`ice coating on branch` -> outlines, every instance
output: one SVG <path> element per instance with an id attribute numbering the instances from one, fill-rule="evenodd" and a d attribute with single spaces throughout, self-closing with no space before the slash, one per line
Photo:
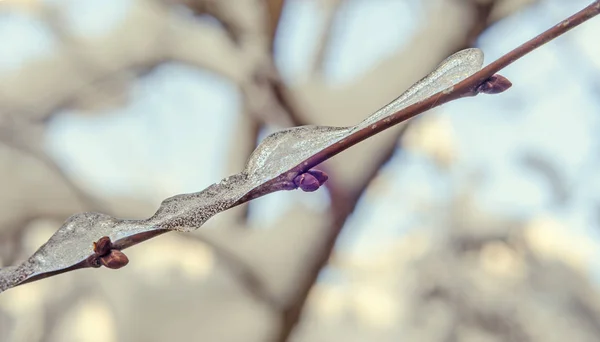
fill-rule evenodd
<path id="1" fill-rule="evenodd" d="M 9 267 L 0 268 L 0 293 L 13 286 L 17 285 L 23 281 L 27 278 L 28 274 L 20 271 L 18 268 L 22 266 L 7 266 Z"/>
<path id="2" fill-rule="evenodd" d="M 84 260 L 93 253 L 93 242 L 104 236 L 109 236 L 113 242 L 136 234 L 159 229 L 165 229 L 189 232 L 198 228 L 214 215 L 231 207 L 251 190 L 289 170 L 311 156 L 348 135 L 351 129 L 345 128 L 310 126 L 302 126 L 276 132 L 268 136 L 257 148 L 250 157 L 244 172 L 226 178 L 212 185 L 200 192 L 173 196 L 164 200 L 155 214 L 149 220 L 120 220 L 104 214 L 94 213 L 85 213 L 73 215 L 63 225 L 35 254 L 19 267 L 0 270 L 0 292 L 21 282 L 30 277 L 45 273 L 53 272 L 70 267 Z"/>
<path id="3" fill-rule="evenodd" d="M 406 91 L 393 101 L 376 112 L 358 125 L 357 128 L 361 129 L 370 125 L 408 106 L 426 99 L 432 95 L 453 86 L 472 75 L 480 70 L 483 64 L 483 53 L 480 49 L 474 48 L 470 48 L 458 52 L 448 57 L 437 66 L 435 70 L 413 85 Z"/>
<path id="4" fill-rule="evenodd" d="M 109 236 L 113 241 L 142 232 L 154 229 L 146 225 L 142 225 L 137 221 L 120 220 L 104 214 L 89 212 L 74 215 L 68 218 L 59 230 L 24 263 L 12 270 L 12 279 L 7 279 L 3 273 L 9 274 L 4 268 L 0 272 L 0 292 L 13 285 L 17 284 L 30 277 L 59 270 L 70 267 L 84 260 L 93 253 L 93 242 L 104 236 Z"/>
<path id="5" fill-rule="evenodd" d="M 181 194 L 165 199 L 161 204 L 155 215 L 149 219 L 148 224 L 164 229 L 168 229 L 188 232 L 197 229 L 215 214 L 230 208 L 241 198 L 257 186 L 248 180 L 248 178 L 243 172 L 226 178 L 212 185 L 200 192 L 187 194 Z"/>
<path id="6" fill-rule="evenodd" d="M 187 232 L 195 230 L 216 214 L 232 207 L 236 202 L 255 188 L 287 171 L 302 162 L 307 158 L 339 140 L 351 131 L 347 128 L 304 126 L 276 132 L 265 138 L 250 157 L 244 172 L 226 178 L 212 185 L 200 192 L 173 196 L 164 200 L 155 214 L 149 220 L 120 220 L 104 214 L 94 213 L 85 213 L 73 215 L 63 225 L 35 254 L 19 267 L 0 270 L 0 292 L 21 282 L 28 278 L 44 273 L 54 272 L 75 265 L 93 254 L 93 242 L 104 236 L 109 236 L 113 242 L 140 233 L 161 229 L 177 230 Z"/>
<path id="7" fill-rule="evenodd" d="M 260 183 L 274 178 L 300 164 L 306 159 L 327 147 L 343 139 L 352 131 L 352 127 L 303 126 L 300 126 L 273 133 L 263 140 L 250 157 L 244 172 L 249 175 L 249 179 L 255 182 Z"/>
<path id="8" fill-rule="evenodd" d="M 325 127 L 313 126 L 300 126 L 273 133 L 264 139 L 249 158 L 245 169 L 242 173 L 228 177 L 198 193 L 176 195 L 163 201 L 157 213 L 149 220 L 149 224 L 164 229 L 172 229 L 186 232 L 194 230 L 201 226 L 212 216 L 233 206 L 236 202 L 255 188 L 277 177 L 303 162 L 304 160 L 348 135 L 350 128 Z"/>
<path id="9" fill-rule="evenodd" d="M 40 274 L 54 272 L 75 265 L 93 254 L 93 242 L 104 236 L 109 236 L 113 242 L 140 233 L 161 229 L 167 229 L 188 232 L 198 228 L 214 215 L 232 207 L 236 202 L 255 188 L 287 171 L 324 148 L 338 141 L 349 133 L 350 129 L 346 128 L 303 126 L 276 132 L 265 138 L 250 157 L 244 172 L 226 178 L 212 185 L 200 192 L 173 196 L 164 200 L 155 214 L 149 220 L 120 220 L 104 214 L 94 213 L 85 213 L 73 215 L 63 225 L 31 258 L 17 268 L 2 269 L 0 275 L 0 292 L 29 278 Z"/>
<path id="10" fill-rule="evenodd" d="M 173 196 L 164 200 L 157 211 L 151 218 L 144 220 L 122 220 L 100 213 L 85 213 L 73 215 L 63 225 L 33 256 L 17 267 L 7 267 L 0 269 L 0 293 L 36 275 L 58 271 L 78 264 L 93 254 L 93 242 L 107 235 L 113 242 L 142 233 L 162 229 L 175 230 L 188 232 L 198 228 L 214 215 L 231 207 L 253 190 L 287 172 L 324 149 L 344 139 L 355 131 L 369 126 L 406 107 L 454 85 L 480 70 L 483 62 L 483 53 L 478 49 L 466 49 L 447 58 L 434 71 L 410 88 L 395 100 L 372 115 L 356 126 L 346 127 L 305 126 L 291 128 L 274 133 L 265 138 L 252 154 L 243 172 L 223 179 L 200 192 Z"/>

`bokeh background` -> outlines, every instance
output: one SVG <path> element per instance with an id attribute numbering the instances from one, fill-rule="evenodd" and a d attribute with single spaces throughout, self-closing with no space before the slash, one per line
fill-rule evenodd
<path id="1" fill-rule="evenodd" d="M 169 233 L 126 250 L 131 264 L 120 270 L 80 270 L 15 288 L 0 295 L 0 342 L 224 341 L 479 341 L 597 341 L 600 334 L 600 191 L 598 133 L 600 126 L 600 19 L 595 19 L 530 54 L 501 72 L 515 84 L 507 93 L 459 100 L 438 108 L 355 146 L 321 166 L 330 176 L 330 186 L 314 193 L 278 192 L 218 215 L 192 234 Z M 583 0 L 0 0 L 0 266 L 14 265 L 30 256 L 72 213 L 94 210 L 125 218 L 150 217 L 164 198 L 177 194 L 198 191 L 228 175 L 239 172 L 256 144 L 274 130 L 305 124 L 344 126 L 355 124 L 390 101 L 452 53 L 469 45 L 482 48 L 488 63 L 590 3 Z"/>

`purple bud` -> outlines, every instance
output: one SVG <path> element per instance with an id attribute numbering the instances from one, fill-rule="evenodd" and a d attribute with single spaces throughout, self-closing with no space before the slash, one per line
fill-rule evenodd
<path id="1" fill-rule="evenodd" d="M 511 87 L 512 83 L 508 79 L 501 75 L 495 74 L 481 84 L 479 86 L 477 90 L 481 93 L 490 94 L 497 94 L 505 91 Z"/>
<path id="2" fill-rule="evenodd" d="M 309 173 L 305 173 L 298 176 L 294 179 L 294 184 L 301 189 L 306 192 L 311 192 L 315 191 L 320 187 L 320 183 L 316 177 Z"/>
<path id="3" fill-rule="evenodd" d="M 112 247 L 112 243 L 109 237 L 105 236 L 101 237 L 98 241 L 93 243 L 93 249 L 96 254 L 100 255 L 104 255 L 110 252 L 110 251 Z"/>
<path id="4" fill-rule="evenodd" d="M 314 169 L 312 169 L 307 172 L 307 173 L 313 176 L 318 180 L 319 184 L 319 185 L 323 185 L 328 179 L 328 175 L 324 172 L 320 170 Z"/>
<path id="5" fill-rule="evenodd" d="M 108 255 L 100 257 L 100 263 L 104 266 L 111 269 L 118 269 L 127 265 L 129 261 L 126 255 L 120 251 L 114 249 L 109 252 Z"/>

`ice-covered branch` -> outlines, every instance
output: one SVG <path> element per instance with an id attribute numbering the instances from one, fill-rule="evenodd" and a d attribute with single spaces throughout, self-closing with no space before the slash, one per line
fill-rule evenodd
<path id="1" fill-rule="evenodd" d="M 142 220 L 122 220 L 100 213 L 85 213 L 74 215 L 30 258 L 20 266 L 0 269 L 0 291 L 27 282 L 79 268 L 96 266 L 93 256 L 106 257 L 106 253 L 99 255 L 95 243 L 105 236 L 111 240 L 111 250 L 119 251 L 168 231 L 191 231 L 201 227 L 211 216 L 257 197 L 276 191 L 293 189 L 300 187 L 306 191 L 311 191 L 326 179 L 309 170 L 313 167 L 363 140 L 425 111 L 455 99 L 485 93 L 494 93 L 505 90 L 510 84 L 501 77 L 492 77 L 497 72 L 536 48 L 600 13 L 600 0 L 593 4 L 500 58 L 481 70 L 483 55 L 479 49 L 467 49 L 454 54 L 441 63 L 438 68 L 413 86 L 391 103 L 376 112 L 357 125 L 346 127 L 301 126 L 281 131 L 269 136 L 261 143 L 250 157 L 244 170 L 210 186 L 201 192 L 174 196 L 163 201 L 158 210 L 152 217 Z M 113 260 L 104 260 L 107 265 Z"/>

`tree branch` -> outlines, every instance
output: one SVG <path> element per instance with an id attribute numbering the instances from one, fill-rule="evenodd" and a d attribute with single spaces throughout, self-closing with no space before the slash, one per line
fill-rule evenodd
<path id="1" fill-rule="evenodd" d="M 64 238 L 75 238 L 77 232 L 95 230 L 93 234 L 107 232 L 123 237 L 114 241 L 113 249 L 121 250 L 179 227 L 183 230 L 196 229 L 214 214 L 275 191 L 295 189 L 294 178 L 315 166 L 358 143 L 382 131 L 430 109 L 463 97 L 474 96 L 481 92 L 481 86 L 489 80 L 494 74 L 540 46 L 599 14 L 600 10 L 600 0 L 596 0 L 584 9 L 515 49 L 464 80 L 421 101 L 384 116 L 371 124 L 344 128 L 306 127 L 273 135 L 266 139 L 294 139 L 294 135 L 312 129 L 311 133 L 324 135 L 339 132 L 343 133 L 339 141 L 330 143 L 317 152 L 311 154 L 302 161 L 276 177 L 256 185 L 244 181 L 249 177 L 246 171 L 226 179 L 198 193 L 175 196 L 164 201 L 158 211 L 152 218 L 145 220 L 119 220 L 106 215 L 91 213 L 75 215 L 59 231 L 62 235 L 55 238 L 48 248 L 60 248 L 65 242 Z M 0 290 L 24 283 L 80 268 L 93 267 L 87 259 L 75 264 L 56 270 L 38 272 L 34 275 L 26 272 L 28 266 L 37 260 L 31 258 L 23 266 L 0 269 Z M 255 172 L 252 176 L 269 175 L 272 169 L 264 170 L 258 165 L 252 165 L 256 168 L 246 167 Z M 228 194 L 233 192 L 233 197 L 212 198 L 211 196 L 220 195 L 219 190 Z M 233 200 L 238 193 L 243 194 L 237 200 Z M 236 186 L 244 186 L 241 192 Z"/>

